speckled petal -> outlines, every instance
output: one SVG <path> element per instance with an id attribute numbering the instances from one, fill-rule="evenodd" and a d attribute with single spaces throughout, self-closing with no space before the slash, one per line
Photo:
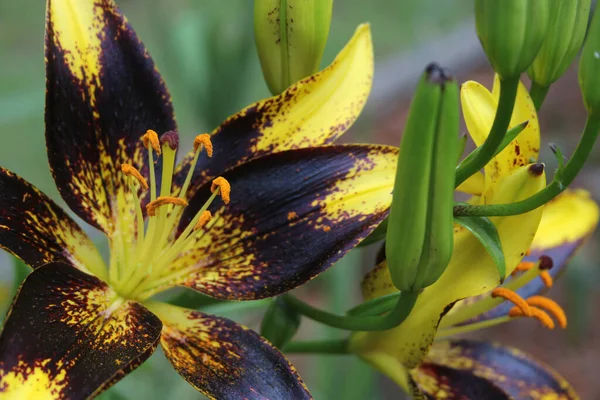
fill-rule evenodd
<path id="1" fill-rule="evenodd" d="M 158 344 L 162 326 L 159 319 L 139 303 L 122 300 L 103 282 L 64 263 L 52 263 L 43 266 L 31 273 L 22 286 L 9 313 L 0 338 L 0 397 L 20 399 L 67 399 L 92 397 L 107 388 L 143 362 L 153 351 Z"/>
<path id="2" fill-rule="evenodd" d="M 69 206 L 84 220 L 109 234 L 121 228 L 113 222 L 116 218 L 132 215 L 133 202 L 128 200 L 124 194 L 125 180 L 119 168 L 122 163 L 132 164 L 147 176 L 148 170 L 147 154 L 142 148 L 140 137 L 149 128 L 161 133 L 176 128 L 169 94 L 148 53 L 112 0 L 47 0 L 46 47 L 46 139 L 50 165 L 59 191 Z"/>
<path id="3" fill-rule="evenodd" d="M 196 243 L 190 243 L 189 248 L 171 267 L 170 271 L 180 277 L 167 283 L 185 285 L 215 297 L 231 299 L 253 299 L 275 296 L 291 289 L 311 279 L 329 267 L 371 232 L 388 214 L 398 153 L 395 147 L 360 145 L 338 145 L 286 151 L 269 155 L 237 167 L 224 175 L 232 185 L 231 203 L 225 206 L 218 204 L 213 211 L 215 225 L 206 232 L 199 231 Z M 210 184 L 199 190 L 186 209 L 181 229 L 210 194 Z"/>
<path id="4" fill-rule="evenodd" d="M 36 268 L 50 261 L 67 261 L 81 269 L 101 276 L 105 273 L 104 264 L 97 250 L 89 238 L 73 220 L 58 206 L 44 194 L 29 183 L 13 173 L 0 167 L 0 247 L 20 258 L 29 266 Z"/>
<path id="5" fill-rule="evenodd" d="M 598 204 L 590 197 L 590 193 L 581 189 L 567 190 L 546 205 L 544 209 L 539 227 L 531 246 L 531 254 L 525 257 L 524 261 L 536 261 L 543 255 L 550 257 L 553 262 L 553 267 L 548 271 L 553 278 L 559 277 L 565 269 L 570 259 L 594 232 L 598 224 L 599 215 Z M 548 289 L 540 278 L 531 281 L 517 291 L 521 297 L 526 298 L 539 294 Z M 513 304 L 506 302 L 483 314 L 465 322 L 465 324 L 507 315 Z M 469 303 L 476 301 L 475 299 L 469 299 Z M 506 283 L 510 282 L 510 277 Z"/>
<path id="6" fill-rule="evenodd" d="M 211 159 L 201 158 L 196 167 L 196 172 L 188 193 L 189 198 L 210 178 L 222 174 L 225 170 L 269 153 L 330 143 L 344 133 L 353 123 L 359 115 L 366 101 L 371 89 L 373 71 L 373 54 L 371 36 L 369 25 L 361 25 L 357 29 L 353 37 L 330 65 L 321 71 L 292 85 L 280 95 L 266 99 L 250 105 L 227 119 L 212 134 L 211 139 L 214 145 L 214 155 Z M 178 168 L 174 183 L 175 187 L 181 185 L 185 179 L 192 157 L 190 153 Z"/>
<path id="7" fill-rule="evenodd" d="M 485 182 L 486 188 L 502 177 L 508 175 L 518 167 L 537 161 L 540 145 L 540 133 L 539 124 L 535 108 L 527 90 L 523 84 L 519 83 L 515 105 L 509 126 L 511 128 L 525 121 L 529 121 L 527 126 L 516 139 L 512 142 L 489 163 L 485 167 Z M 477 146 L 481 146 L 486 140 L 492 125 L 496 111 L 499 92 L 499 83 L 496 77 L 492 94 L 482 85 L 473 81 L 467 81 L 461 87 L 461 101 L 464 118 L 470 135 Z"/>
<path id="8" fill-rule="evenodd" d="M 416 367 L 422 360 L 434 339 L 440 321 L 456 302 L 462 299 L 486 293 L 500 284 L 497 268 L 491 257 L 476 238 L 463 227 L 455 226 L 454 249 L 451 261 L 438 281 L 422 291 L 409 317 L 399 326 L 388 331 L 354 333 L 350 341 L 350 349 L 364 358 L 373 357 L 383 354 L 398 360 L 409 368 Z M 498 230 L 505 256 L 507 274 L 510 274 L 521 260 L 532 241 L 541 219 L 542 210 L 538 209 L 528 213 L 516 216 L 490 218 Z M 486 204 L 503 204 L 525 199 L 541 190 L 545 185 L 545 175 L 539 174 L 537 168 L 525 166 L 518 169 L 512 174 L 498 181 L 482 196 Z M 397 291 L 391 282 L 388 268 L 382 264 L 366 276 L 363 285 L 363 294 L 367 300 Z"/>
<path id="9" fill-rule="evenodd" d="M 560 376 L 555 371 L 524 353 L 514 348 L 493 343 L 468 340 L 439 341 L 433 346 L 429 355 L 419 367 L 411 372 L 412 377 L 424 394 L 431 399 L 488 399 L 492 400 L 531 399 L 575 400 L 579 398 L 573 388 Z"/>
<path id="10" fill-rule="evenodd" d="M 160 317 L 163 322 L 161 345 L 165 354 L 176 370 L 192 385 L 211 399 L 230 399 L 267 400 L 292 399 L 299 400 L 312 398 L 302 380 L 295 369 L 283 355 L 263 338 L 253 331 L 230 320 L 158 302 L 151 302 L 146 306 Z"/>

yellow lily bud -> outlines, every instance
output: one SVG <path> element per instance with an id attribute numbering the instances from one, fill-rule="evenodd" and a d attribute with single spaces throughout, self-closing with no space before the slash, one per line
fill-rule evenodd
<path id="1" fill-rule="evenodd" d="M 577 54 L 584 40 L 590 9 L 591 0 L 572 0 L 570 1 L 556 1 L 551 9 L 549 26 L 546 37 L 542 46 L 532 65 L 528 68 L 528 74 L 533 81 L 540 86 L 547 87 L 562 76 Z"/>
<path id="2" fill-rule="evenodd" d="M 549 0 L 476 0 L 475 5 L 476 25 L 478 37 L 489 60 L 496 72 L 503 78 L 510 78 L 518 76 L 530 66 L 538 53 L 544 41 L 549 24 L 550 14 L 550 7 Z"/>
<path id="3" fill-rule="evenodd" d="M 292 84 L 318 71 L 330 28 L 333 0 L 255 0 L 254 7 L 254 32 L 258 52 L 264 77 L 271 92 L 275 95 L 281 93 Z"/>
<path id="4" fill-rule="evenodd" d="M 588 113 L 597 113 L 600 109 L 600 13 L 596 11 L 588 31 L 587 38 L 583 48 L 579 66 L 579 83 L 584 103 Z"/>

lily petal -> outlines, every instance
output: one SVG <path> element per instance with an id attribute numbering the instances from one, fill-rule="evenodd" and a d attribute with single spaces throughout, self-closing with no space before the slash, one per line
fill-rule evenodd
<path id="1" fill-rule="evenodd" d="M 127 184 L 119 168 L 122 163 L 134 164 L 146 177 L 148 172 L 147 152 L 141 148 L 140 136 L 148 129 L 163 132 L 176 128 L 169 94 L 153 62 L 133 30 L 112 0 L 47 0 L 46 51 L 46 138 L 50 165 L 60 193 L 72 210 L 87 222 L 109 234 L 118 229 L 114 220 L 125 215 L 134 215 L 131 201 L 126 201 L 123 192 Z"/>
<path id="2" fill-rule="evenodd" d="M 158 302 L 149 302 L 148 307 L 162 319 L 163 325 L 161 344 L 165 354 L 174 367 L 187 381 L 201 392 L 211 398 L 228 399 L 239 398 L 250 399 L 308 399 L 312 398 L 296 370 L 280 352 L 263 338 L 253 331 L 230 320 Z"/>
<path id="3" fill-rule="evenodd" d="M 486 188 L 500 178 L 509 174 L 517 168 L 538 159 L 540 144 L 540 133 L 539 124 L 535 108 L 527 90 L 523 84 L 519 83 L 515 104 L 509 127 L 511 128 L 528 120 L 528 126 L 520 133 L 518 137 L 484 167 L 485 173 Z M 465 121 L 470 135 L 477 146 L 481 146 L 485 142 L 492 126 L 498 104 L 499 86 L 499 80 L 496 76 L 492 94 L 482 85 L 473 81 L 465 82 L 461 87 L 461 102 Z"/>
<path id="4" fill-rule="evenodd" d="M 500 281 L 495 263 L 477 239 L 463 227 L 456 226 L 455 231 L 454 252 L 450 263 L 438 281 L 425 289 L 419 296 L 412 312 L 406 320 L 398 327 L 387 331 L 375 332 L 362 332 L 353 335 L 350 344 L 351 351 L 365 357 L 374 354 L 386 353 L 399 360 L 410 369 L 417 366 L 426 354 L 435 336 L 440 320 L 458 300 L 487 292 L 499 285 Z M 498 231 L 505 254 L 508 275 L 516 268 L 532 241 L 541 219 L 542 209 L 537 209 L 525 214 L 516 216 L 491 218 Z M 501 179 L 491 186 L 483 197 L 486 204 L 502 204 L 522 200 L 536 193 L 545 186 L 545 174 L 540 174 L 536 166 L 522 166 L 512 174 Z M 379 267 L 368 274 L 363 283 L 363 294 L 367 300 L 397 291 L 392 284 L 388 268 Z"/>
<path id="5" fill-rule="evenodd" d="M 15 174 L 0 167 L 0 246 L 21 259 L 28 265 L 35 268 L 51 261 L 68 261 L 80 269 L 101 276 L 105 274 L 104 262 L 92 242 L 76 223 L 55 203 L 35 187 Z"/>
<path id="6" fill-rule="evenodd" d="M 0 338 L 0 397 L 19 398 L 54 398 L 59 399 L 92 397 L 104 390 L 142 363 L 153 351 L 158 344 L 162 327 L 160 320 L 139 303 L 122 300 L 103 282 L 64 263 L 51 263 L 34 270 L 24 282 L 9 313 Z"/>
<path id="7" fill-rule="evenodd" d="M 427 398 L 436 399 L 443 393 L 445 399 L 535 399 L 550 398 L 558 400 L 580 399 L 573 388 L 559 375 L 554 370 L 517 349 L 493 343 L 469 340 L 437 341 L 423 363 L 410 374 Z"/>
<path id="8" fill-rule="evenodd" d="M 373 53 L 370 26 L 365 24 L 358 27 L 353 37 L 327 68 L 294 84 L 280 95 L 266 99 L 250 105 L 227 119 L 210 136 L 214 146 L 214 156 L 209 159 L 201 158 L 197 163 L 194 176 L 187 194 L 190 199 L 197 189 L 206 183 L 210 178 L 222 174 L 225 170 L 266 154 L 291 149 L 322 145 L 333 141 L 343 134 L 353 123 L 362 111 L 371 89 L 373 72 Z M 190 152 L 179 166 L 173 183 L 176 187 L 182 186 L 194 154 Z"/>
<path id="9" fill-rule="evenodd" d="M 465 193 L 470 194 L 474 196 L 481 196 L 485 189 L 485 179 L 483 173 L 478 172 L 468 178 L 457 187 L 456 190 Z"/>
<path id="10" fill-rule="evenodd" d="M 598 204 L 590 197 L 590 193 L 581 189 L 567 190 L 544 206 L 542 217 L 538 230 L 531 245 L 531 253 L 523 259 L 527 261 L 536 261 L 543 255 L 550 257 L 553 261 L 553 267 L 548 271 L 553 278 L 559 277 L 565 269 L 570 259 L 592 234 L 598 225 L 599 215 Z M 534 279 L 516 291 L 521 297 L 526 298 L 539 294 L 547 290 L 547 288 L 541 279 Z M 505 316 L 514 305 L 506 302 L 479 316 L 465 322 L 470 323 Z"/>
<path id="11" fill-rule="evenodd" d="M 213 216 L 218 219 L 210 230 L 198 232 L 196 241 L 170 268 L 180 277 L 167 283 L 184 285 L 218 298 L 233 299 L 254 299 L 274 296 L 292 289 L 321 273 L 367 236 L 388 215 L 398 154 L 397 148 L 372 145 L 337 145 L 294 150 L 271 154 L 235 168 L 225 175 L 232 187 L 231 203 L 213 210 Z M 210 194 L 210 183 L 199 190 L 186 209 L 181 230 Z"/>

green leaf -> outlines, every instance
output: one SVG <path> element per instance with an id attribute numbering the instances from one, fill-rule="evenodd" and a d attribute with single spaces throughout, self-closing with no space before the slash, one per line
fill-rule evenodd
<path id="1" fill-rule="evenodd" d="M 455 222 L 466 228 L 479 240 L 496 264 L 502 282 L 504 281 L 506 273 L 506 263 L 499 236 L 495 226 L 487 217 L 464 217 L 454 217 Z"/>

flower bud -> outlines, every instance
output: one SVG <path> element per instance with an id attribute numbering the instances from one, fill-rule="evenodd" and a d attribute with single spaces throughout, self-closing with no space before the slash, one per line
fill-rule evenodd
<path id="1" fill-rule="evenodd" d="M 577 54 L 584 40 L 590 9 L 591 0 L 572 0 L 568 1 L 556 1 L 551 8 L 549 27 L 543 44 L 533 63 L 528 70 L 528 74 L 533 81 L 540 86 L 547 87 L 562 76 Z"/>
<path id="2" fill-rule="evenodd" d="M 548 28 L 550 15 L 550 7 L 549 0 L 476 0 L 475 4 L 476 26 L 478 36 L 486 54 L 495 71 L 503 78 L 513 78 L 518 76 L 530 66 L 541 48 Z"/>
<path id="3" fill-rule="evenodd" d="M 586 41 L 584 45 L 579 65 L 579 84 L 585 106 L 589 114 L 600 112 L 600 12 L 595 12 L 588 30 Z"/>
<path id="4" fill-rule="evenodd" d="M 270 90 L 274 95 L 279 94 L 292 84 L 318 71 L 330 28 L 333 0 L 255 0 L 254 7 L 254 31 L 257 48 L 265 80 Z"/>
<path id="5" fill-rule="evenodd" d="M 296 333 L 300 325 L 300 315 L 285 302 L 280 298 L 276 298 L 270 305 L 261 323 L 261 335 L 271 342 L 275 346 L 282 349 L 284 345 L 289 342 Z"/>
<path id="6" fill-rule="evenodd" d="M 386 239 L 386 255 L 392 281 L 396 287 L 402 291 L 415 292 L 433 283 L 440 277 L 450 260 L 453 248 L 453 197 L 456 167 L 459 149 L 459 97 L 457 81 L 449 78 L 437 65 L 433 64 L 427 68 L 418 85 L 402 139 Z"/>

